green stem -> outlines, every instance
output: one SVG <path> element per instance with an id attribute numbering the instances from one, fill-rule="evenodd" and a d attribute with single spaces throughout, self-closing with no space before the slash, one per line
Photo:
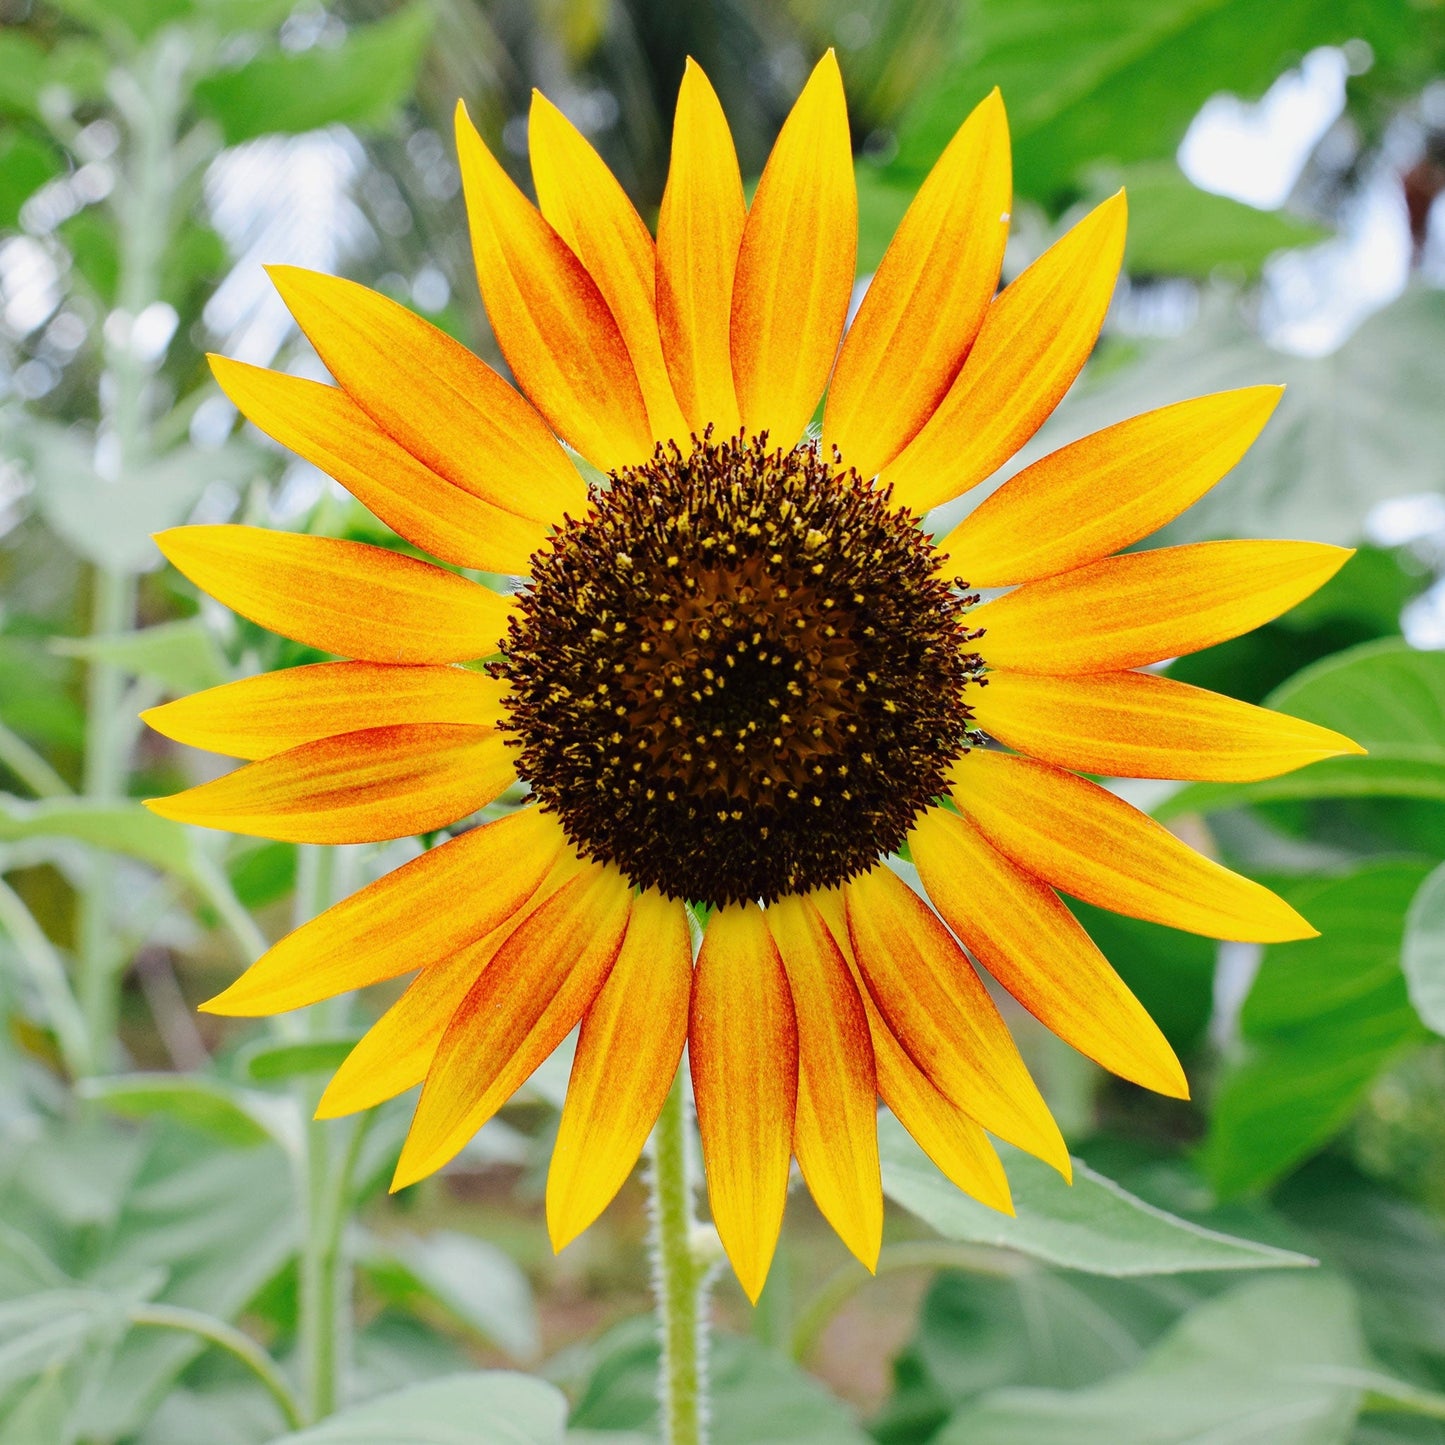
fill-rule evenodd
<path id="1" fill-rule="evenodd" d="M 41 754 L 22 738 L 4 725 L 0 723 L 0 764 L 7 768 L 36 796 L 42 798 L 66 796 L 72 791 L 65 781 Z"/>
<path id="2" fill-rule="evenodd" d="M 852 1296 L 873 1278 L 889 1273 L 919 1269 L 953 1269 L 999 1277 L 1008 1277 L 1018 1274 L 1019 1266 L 998 1252 L 967 1244 L 943 1240 L 923 1240 L 887 1245 L 881 1252 L 874 1275 L 870 1275 L 850 1263 L 826 1279 L 799 1314 L 792 1333 L 790 1352 L 795 1361 L 805 1364 L 830 1320 Z"/>
<path id="3" fill-rule="evenodd" d="M 307 1116 L 300 1183 L 307 1224 L 299 1270 L 299 1340 L 306 1371 L 308 1419 L 318 1422 L 336 1411 L 349 1338 L 350 1278 L 344 1243 L 354 1150 L 336 1151 L 337 1125 L 310 1118 L 317 1100 L 300 1086 L 300 1102 Z M 297 927 L 325 909 L 331 900 L 334 853 L 328 848 L 306 846 L 299 849 L 294 918 Z M 312 1009 L 302 1025 L 309 1033 L 322 1021 Z"/>
<path id="4" fill-rule="evenodd" d="M 652 1141 L 652 1166 L 650 1174 L 653 1267 L 662 1349 L 659 1382 L 659 1403 L 665 1445 L 705 1445 L 707 1434 L 706 1368 L 707 1328 L 705 1313 L 710 1267 L 696 1252 L 693 1242 L 693 1181 L 683 1076 L 680 1070 L 662 1110 Z"/>
<path id="5" fill-rule="evenodd" d="M 0 928 L 11 940 L 29 971 L 61 1050 L 66 1066 L 72 1077 L 81 1078 L 92 1072 L 90 1038 L 85 1019 L 72 992 L 62 959 L 20 897 L 0 878 Z"/>
<path id="6" fill-rule="evenodd" d="M 111 95 L 127 134 L 124 170 L 111 200 L 117 225 L 117 311 L 131 321 L 159 297 L 162 267 L 171 232 L 176 178 L 173 153 L 189 54 L 180 34 L 168 32 L 139 57 L 137 73 L 120 66 L 110 73 Z M 115 858 L 99 852 L 80 900 L 77 924 L 77 995 L 90 1032 L 92 1065 L 104 1069 L 111 1063 L 118 1013 L 119 975 L 125 959 L 116 948 L 112 925 L 118 868 Z M 136 479 L 151 457 L 150 407 L 153 364 L 137 355 L 126 326 L 107 331 L 106 373 L 100 391 L 105 404 L 106 473 L 112 485 L 122 488 Z M 116 665 L 97 657 L 89 663 L 83 792 L 92 799 L 116 799 L 126 796 L 131 733 L 123 714 L 125 675 Z M 134 623 L 136 578 L 100 565 L 94 571 L 90 631 L 93 636 L 128 630 Z"/>
<path id="7" fill-rule="evenodd" d="M 172 1330 L 196 1336 L 224 1350 L 249 1369 L 274 1400 L 283 1415 L 288 1430 L 299 1430 L 306 1424 L 299 1403 L 272 1357 L 246 1334 L 225 1322 L 198 1311 L 168 1305 L 146 1304 L 133 1307 L 127 1315 L 132 1325 Z"/>

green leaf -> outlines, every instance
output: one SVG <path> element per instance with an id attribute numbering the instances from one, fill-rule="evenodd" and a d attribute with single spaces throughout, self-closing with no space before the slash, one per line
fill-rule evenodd
<path id="1" fill-rule="evenodd" d="M 1256 279 L 1266 259 L 1279 250 L 1318 243 L 1330 234 L 1322 227 L 1279 211 L 1266 211 L 1198 189 L 1184 175 L 1173 161 L 1141 163 L 1110 175 L 1107 191 L 1126 186 L 1130 213 L 1124 266 L 1130 273 L 1174 275 L 1207 278 L 1223 267 Z"/>
<path id="2" fill-rule="evenodd" d="M 354 29 L 340 46 L 332 49 L 315 48 L 297 53 L 267 51 L 234 71 L 205 78 L 196 88 L 196 105 L 220 122 L 227 145 L 270 133 L 300 133 L 340 122 L 364 130 L 386 130 L 411 91 L 431 34 L 433 18 L 429 5 L 415 2 L 384 20 Z"/>
<path id="3" fill-rule="evenodd" d="M 1383 639 L 1340 652 L 1298 672 L 1265 699 L 1268 706 L 1344 733 L 1368 749 L 1368 756 L 1328 759 L 1282 777 L 1241 784 L 1193 784 L 1172 795 L 1155 813 L 1160 819 L 1282 799 L 1345 797 L 1406 797 L 1445 801 L 1445 652 L 1416 651 L 1401 639 Z"/>
<path id="4" fill-rule="evenodd" d="M 397 1302 L 414 1305 L 418 1297 L 426 1297 L 521 1361 L 535 1359 L 541 1342 L 529 1283 L 513 1259 L 502 1250 L 480 1238 L 451 1231 L 440 1231 L 424 1238 L 370 1236 L 360 1264 L 383 1294 Z"/>
<path id="5" fill-rule="evenodd" d="M 1331 355 L 1305 356 L 1282 353 L 1258 339 L 1241 308 L 1209 296 L 1201 319 L 1180 336 L 1133 344 L 1127 359 L 1106 347 L 1034 439 L 1005 470 L 1006 474 L 1073 440 L 1143 411 L 1195 396 L 1255 383 L 1285 383 L 1288 388 L 1267 428 L 1232 472 L 1147 545 L 1225 537 L 1302 538 L 1351 545 L 1362 539 L 1365 517 L 1378 501 L 1439 489 L 1439 457 L 1445 453 L 1445 408 L 1438 407 L 1434 374 L 1445 345 L 1445 291 L 1419 287 L 1369 317 Z"/>
<path id="6" fill-rule="evenodd" d="M 335 1038 L 306 1040 L 299 1042 L 278 1042 L 269 1038 L 259 1039 L 239 1051 L 236 1057 L 236 1066 L 239 1072 L 256 1082 L 277 1082 L 308 1074 L 334 1071 L 357 1044 L 359 1034 Z"/>
<path id="7" fill-rule="evenodd" d="M 559 1391 L 543 1381 L 518 1374 L 496 1371 L 446 1377 L 413 1386 L 342 1411 L 310 1429 L 278 1437 L 274 1445 L 470 1445 L 483 1435 L 490 1445 L 562 1445 L 567 1403 Z"/>
<path id="8" fill-rule="evenodd" d="M 1445 864 L 1441 864 L 1423 881 L 1411 902 L 1407 913 L 1401 957 L 1401 964 L 1411 1002 L 1422 1021 L 1436 1034 L 1445 1034 Z"/>
<path id="9" fill-rule="evenodd" d="M 193 874 L 195 858 L 192 842 L 184 827 L 147 811 L 137 803 L 88 800 L 84 798 L 58 798 L 29 803 L 0 796 L 0 842 L 37 837 L 70 838 L 108 851 L 130 856 L 186 878 Z"/>
<path id="10" fill-rule="evenodd" d="M 1239 1019 L 1246 1055 L 1225 1074 L 1217 1091 L 1201 1161 L 1217 1190 L 1229 1196 L 1266 1187 L 1332 1137 L 1351 1117 L 1368 1085 L 1400 1049 L 1424 1037 L 1399 969 L 1403 914 L 1426 872 L 1424 864 L 1372 864 L 1340 878 L 1319 879 L 1283 891 L 1321 933 L 1317 938 L 1268 947 Z"/>
<path id="11" fill-rule="evenodd" d="M 54 148 L 39 138 L 15 129 L 0 130 L 0 230 L 12 228 L 17 224 L 23 204 L 45 183 L 61 173 L 63 165 Z M 0 54 L 0 67 L 4 66 L 4 57 Z"/>
<path id="12" fill-rule="evenodd" d="M 80 638 L 52 638 L 51 650 L 64 656 L 109 662 L 131 674 L 158 682 L 171 693 L 184 694 L 220 685 L 229 680 L 226 659 L 210 631 L 199 618 L 189 618 L 159 624 L 137 631 Z"/>
<path id="13" fill-rule="evenodd" d="M 1379 50 L 1405 47 L 1420 23 L 1406 5 L 1363 0 L 1279 0 L 1263 8 L 1251 0 L 1216 0 L 1206 5 L 1163 5 L 1154 0 L 976 0 L 960 13 L 957 56 L 939 85 L 919 100 L 900 126 L 896 170 L 917 174 L 934 160 L 972 106 L 997 84 L 1009 109 L 1016 193 L 1051 203 L 1070 194 L 1101 159 L 1121 164 L 1172 156 L 1202 103 L 1221 90 L 1256 97 L 1312 47 L 1362 38 Z"/>
<path id="14" fill-rule="evenodd" d="M 1302 1255 L 1210 1230 L 1145 1203 L 1076 1159 L 1072 1187 L 1044 1163 L 1004 1146 L 1017 1217 L 1006 1217 L 971 1199 L 946 1180 L 891 1115 L 883 1115 L 879 1130 L 884 1192 L 946 1238 L 1011 1249 L 1058 1266 L 1116 1277 L 1202 1271 L 1310 1266 L 1314 1262 Z"/>
<path id="15" fill-rule="evenodd" d="M 1132 1369 L 1079 1391 L 1008 1389 L 995 1392 L 959 1412 L 937 1438 L 937 1445 L 1117 1445 L 1126 1441 L 1162 1445 L 1202 1445 L 1206 1440 L 1241 1445 L 1346 1445 L 1361 1402 L 1360 1374 L 1369 1364 L 1351 1292 L 1342 1282 L 1325 1276 L 1255 1281 L 1198 1306 Z"/>
<path id="16" fill-rule="evenodd" d="M 247 1148 L 273 1141 L 293 1150 L 299 1150 L 302 1121 L 294 1103 L 290 1099 L 247 1090 L 207 1076 L 166 1073 L 136 1073 L 114 1077 L 86 1079 L 79 1087 L 80 1096 L 97 1101 L 112 1112 L 131 1118 L 163 1117 L 202 1132 L 232 1147 Z"/>

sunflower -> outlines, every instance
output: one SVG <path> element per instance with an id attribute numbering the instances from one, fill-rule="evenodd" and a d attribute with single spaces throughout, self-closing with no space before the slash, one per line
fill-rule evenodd
<path id="1" fill-rule="evenodd" d="M 1048 1028 L 1109 1071 L 1171 1097 L 1188 1093 L 1172 1048 L 1058 896 L 1218 938 L 1275 942 L 1314 932 L 1286 902 L 1204 857 L 1085 774 L 1226 781 L 1267 777 L 1358 747 L 1339 734 L 1137 669 L 1238 635 L 1301 601 L 1340 568 L 1347 551 L 1300 541 L 1226 541 L 1120 553 L 1194 502 L 1237 461 L 1270 416 L 1280 389 L 1263 385 L 1186 401 L 1110 426 L 1021 469 L 942 538 L 920 519 L 990 476 L 1031 436 L 1077 376 L 1099 333 L 1121 263 L 1126 213 L 1122 192 L 1096 208 L 999 292 L 1012 192 L 1007 124 L 997 91 L 967 118 L 916 196 L 845 334 L 856 267 L 856 198 L 842 81 L 831 52 L 817 66 L 784 125 L 749 207 L 718 98 L 695 64 L 683 78 L 656 241 L 598 155 L 556 108 L 536 95 L 528 130 L 538 208 L 511 181 L 458 107 L 457 140 L 481 295 L 516 389 L 448 336 L 385 297 L 340 279 L 280 266 L 272 279 L 337 386 L 213 358 L 219 385 L 258 428 L 330 474 L 431 561 L 375 546 L 235 525 L 178 527 L 157 538 L 164 555 L 196 585 L 256 624 L 343 659 L 252 677 L 150 710 L 146 720 L 169 738 L 250 761 L 228 775 L 149 805 L 169 819 L 301 843 L 349 844 L 431 833 L 470 818 L 522 781 L 524 802 L 429 849 L 288 935 L 205 1008 L 226 1015 L 267 1015 L 415 972 L 329 1083 L 318 1113 L 339 1117 L 423 1085 L 394 1181 L 401 1188 L 443 1166 L 581 1024 L 547 1187 L 547 1222 L 559 1249 L 597 1218 L 636 1163 L 687 1047 L 712 1215 L 743 1288 L 756 1300 L 775 1250 L 794 1157 L 821 1211 L 865 1266 L 876 1263 L 883 1223 L 875 1113 L 879 1095 L 954 1185 L 1001 1211 L 1012 1206 L 991 1133 L 1069 1172 L 1067 1147 L 974 963 Z M 465 569 L 524 579 L 502 592 Z"/>

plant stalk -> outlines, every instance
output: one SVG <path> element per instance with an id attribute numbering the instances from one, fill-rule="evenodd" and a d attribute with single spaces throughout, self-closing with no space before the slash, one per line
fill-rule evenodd
<path id="1" fill-rule="evenodd" d="M 707 1323 L 705 1315 L 711 1266 L 693 1247 L 693 1199 L 694 1179 L 683 1076 L 680 1070 L 664 1105 L 652 1138 L 650 1177 L 654 1282 L 662 1350 L 658 1386 L 662 1438 L 666 1445 L 705 1445 L 707 1434 Z"/>

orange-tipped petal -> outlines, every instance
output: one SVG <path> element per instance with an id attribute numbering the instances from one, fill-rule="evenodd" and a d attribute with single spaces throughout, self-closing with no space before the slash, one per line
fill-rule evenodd
<path id="1" fill-rule="evenodd" d="M 528 131 L 532 173 L 541 213 L 584 265 L 613 314 L 628 349 L 656 440 L 684 440 L 688 431 L 664 362 L 656 306 L 656 260 L 654 240 L 624 191 L 596 151 L 557 107 L 534 89 Z"/>
<path id="2" fill-rule="evenodd" d="M 435 566 L 377 546 L 225 523 L 177 527 L 154 535 L 157 547 L 184 576 L 226 606 L 259 625 L 317 649 L 360 660 L 390 663 L 446 663 L 476 659 L 495 653 L 512 603 L 494 591 Z"/>
<path id="3" fill-rule="evenodd" d="M 712 423 L 722 441 L 738 432 L 739 414 L 730 353 L 730 315 L 737 259 L 747 214 L 737 157 L 728 125 L 713 88 L 700 67 L 689 58 L 678 95 L 668 176 L 658 220 L 656 306 L 666 362 L 677 398 L 692 430 L 699 435 Z"/>
<path id="4" fill-rule="evenodd" d="M 1284 390 L 1278 386 L 1259 386 L 1197 398 L 1137 416 L 1072 443 L 1024 469 L 984 500 L 939 546 L 972 586 L 1005 586 L 1059 574 L 1104 557 L 1149 535 L 1195 502 L 1239 461 L 1272 414 Z"/>
<path id="5" fill-rule="evenodd" d="M 767 431 L 773 444 L 791 449 L 806 429 L 832 369 L 855 280 L 857 201 L 845 98 L 836 58 L 830 49 L 819 62 L 781 130 L 754 195 L 739 250 L 731 316 L 731 357 L 742 423 L 752 435 Z"/>
<path id="6" fill-rule="evenodd" d="M 636 373 L 620 328 L 598 286 L 562 238 L 522 194 L 488 150 L 460 103 L 456 112 L 456 139 L 470 225 L 473 254 L 482 294 L 497 342 L 519 384 L 558 434 L 603 471 L 643 461 L 653 450 L 652 432 Z"/>
<path id="7" fill-rule="evenodd" d="M 1353 553 L 1351 549 L 1309 542 L 1249 540 L 1191 544 L 1107 558 L 1060 576 L 1026 584 L 972 611 L 969 624 L 985 630 L 978 649 L 991 667 L 1050 674 L 1112 672 L 1188 653 L 1245 633 L 1291 608 L 1327 582 Z"/>
<path id="8" fill-rule="evenodd" d="M 1311 723 L 1153 674 L 1128 672 L 1056 677 L 1002 671 L 989 674 L 988 685 L 968 694 L 977 724 L 1006 746 L 1062 767 L 1106 776 L 1211 781 L 1251 781 L 1280 775 L 1327 757 L 1365 752 L 1341 734 Z"/>
<path id="9" fill-rule="evenodd" d="M 182 744 L 244 759 L 263 759 L 325 737 L 400 724 L 439 723 L 496 726 L 506 685 L 478 671 L 446 666 L 395 666 L 376 663 L 344 662 L 315 664 L 258 674 L 145 710 L 139 715 L 153 730 Z"/>
<path id="10" fill-rule="evenodd" d="M 975 749 L 956 764 L 951 776 L 953 799 L 991 844 L 1025 870 L 1079 899 L 1109 910 L 1207 936 L 1238 941 L 1279 942 L 1315 936 L 1316 932 L 1291 906 L 1264 887 L 1225 868 L 1192 849 L 1156 821 L 1097 784 L 1043 762 Z"/>
<path id="11" fill-rule="evenodd" d="M 915 438 L 884 471 L 898 501 L 920 514 L 966 491 L 991 474 L 1037 430 L 1073 383 L 1094 345 L 1110 302 L 1122 257 L 1126 222 L 1126 207 L 1122 191 L 1087 215 L 1020 275 L 991 303 L 969 355 L 948 393 Z"/>
<path id="12" fill-rule="evenodd" d="M 313 741 L 246 765 L 222 777 L 167 797 L 145 800 L 151 812 L 180 822 L 283 841 L 331 845 L 383 841 L 433 831 L 483 808 L 516 780 L 515 755 L 496 729 L 463 724 L 423 723 L 378 727 Z"/>
<path id="13" fill-rule="evenodd" d="M 448 563 L 498 572 L 522 574 L 544 535 L 544 526 L 479 498 L 426 466 L 383 431 L 343 390 L 212 355 L 210 365 L 220 387 L 249 420 L 269 436 L 332 476 L 375 514 L 408 541 Z"/>
<path id="14" fill-rule="evenodd" d="M 521 912 L 471 945 L 422 969 L 405 991 L 364 1034 L 332 1077 L 316 1108 L 315 1118 L 337 1118 L 369 1109 L 422 1083 L 450 1020 L 493 955 L 545 891 L 545 884 Z"/>
<path id="15" fill-rule="evenodd" d="M 250 1017 L 285 1012 L 426 967 L 479 940 L 517 913 L 543 882 L 567 843 L 559 826 L 534 806 L 463 834 L 378 879 L 283 938 L 223 992 L 200 1006 L 206 1013 Z"/>
<path id="16" fill-rule="evenodd" d="M 366 414 L 418 461 L 457 486 L 502 509 L 541 524 L 559 521 L 565 509 L 578 510 L 585 502 L 585 485 L 535 409 L 492 369 L 441 330 L 375 291 L 334 277 L 290 266 L 271 266 L 267 271 L 291 312 L 336 380 Z"/>
<path id="17" fill-rule="evenodd" d="M 854 1255 L 871 1271 L 875 1270 L 882 1239 L 883 1209 L 877 1138 L 877 1081 L 867 1015 L 847 963 L 817 908 L 803 896 L 790 895 L 768 906 L 766 919 L 784 965 L 795 1008 L 798 1039 L 798 1084 L 793 1147 L 805 1180 L 819 1209 Z"/>
<path id="18" fill-rule="evenodd" d="M 842 891 L 832 888 L 811 895 L 854 976 L 866 1012 L 875 1060 L 878 1091 L 886 1104 L 950 1182 L 984 1204 L 1008 1215 L 1014 1214 L 1009 1183 L 996 1151 L 982 1128 L 941 1093 L 911 1059 L 885 1023 L 861 977 L 849 938 Z"/>
<path id="19" fill-rule="evenodd" d="M 967 820 L 934 808 L 919 820 L 910 836 L 910 848 L 929 896 L 947 921 L 1001 985 L 1057 1035 L 1108 1070 L 1171 1097 L 1188 1097 L 1188 1083 L 1168 1041 L 1053 891 L 998 853 Z"/>
<path id="20" fill-rule="evenodd" d="M 590 863 L 527 916 L 494 954 L 457 1009 L 434 1056 L 391 1186 L 399 1190 L 434 1172 L 452 1159 L 555 1049 L 578 1022 L 605 981 L 623 939 L 631 906 L 631 887 L 621 872 Z"/>
<path id="21" fill-rule="evenodd" d="M 967 118 L 917 193 L 880 264 L 842 346 L 830 387 L 823 429 L 825 449 L 836 443 L 846 462 L 866 478 L 882 470 L 911 441 L 942 401 L 973 343 L 996 288 L 1007 238 L 1011 196 L 1011 167 L 1007 121 L 1000 93 L 995 89 Z"/>
<path id="22" fill-rule="evenodd" d="M 690 1063 L 711 1208 L 721 1241 L 745 1292 L 755 1304 L 765 1282 L 779 1234 L 786 1200 L 798 1086 L 798 1033 L 787 977 L 761 910 L 751 903 L 722 908 L 710 918 L 695 973 L 689 1027 Z"/>
<path id="23" fill-rule="evenodd" d="M 612 1200 L 634 1167 L 672 1085 L 686 1039 L 692 975 L 691 938 L 684 905 L 649 888 L 635 898 L 624 942 L 607 980 L 583 1020 L 547 1180 L 546 1207 L 550 1240 L 558 1252 L 590 1226 Z"/>
<path id="24" fill-rule="evenodd" d="M 966 956 L 927 904 L 883 864 L 843 886 L 848 929 L 861 974 L 881 1016 L 916 1065 L 947 1098 L 985 1128 L 1042 1159 L 1070 1178 L 1071 1166 L 1064 1140 L 1027 1070 L 1004 1021 Z"/>

